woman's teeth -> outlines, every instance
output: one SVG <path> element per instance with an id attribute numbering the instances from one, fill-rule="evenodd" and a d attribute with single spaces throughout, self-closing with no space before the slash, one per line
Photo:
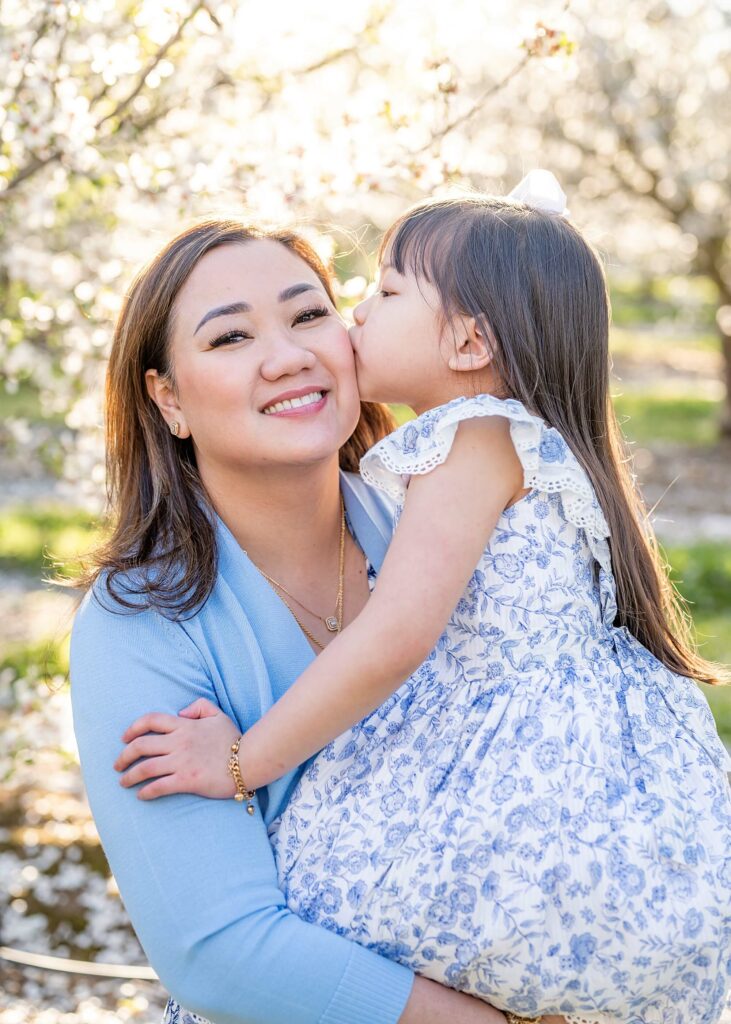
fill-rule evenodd
<path id="1" fill-rule="evenodd" d="M 315 391 L 306 395 L 290 399 L 283 400 L 265 408 L 263 412 L 267 415 L 290 409 L 297 408 L 317 403 L 322 399 L 324 393 L 320 391 Z"/>

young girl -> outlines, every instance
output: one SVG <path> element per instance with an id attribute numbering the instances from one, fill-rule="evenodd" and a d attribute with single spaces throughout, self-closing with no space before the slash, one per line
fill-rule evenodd
<path id="1" fill-rule="evenodd" d="M 207 722 L 167 722 L 169 753 L 183 748 L 199 778 L 193 785 L 183 770 L 141 797 L 184 790 L 218 797 L 261 787 L 321 750 L 307 768 L 284 813 L 270 830 L 287 904 L 303 917 L 371 946 L 423 974 L 481 997 L 514 1015 L 564 1014 L 567 1020 L 623 1024 L 713 1024 L 721 1015 L 731 967 L 731 803 L 726 773 L 730 762 L 695 680 L 719 681 L 718 671 L 695 653 L 628 474 L 608 392 L 608 301 L 599 259 L 565 216 L 556 180 L 542 171 L 521 185 L 520 199 L 480 196 L 424 202 L 395 222 L 382 243 L 380 290 L 357 308 L 352 336 L 362 397 L 407 404 L 419 414 L 367 453 L 361 474 L 397 502 L 397 529 L 366 609 L 319 656 L 277 704 L 240 740 L 238 784 L 226 771 L 228 748 L 239 731 L 217 708 L 194 705 L 182 715 Z M 145 717 L 128 731 L 120 770 L 140 758 L 139 738 L 152 727 Z M 150 757 L 127 772 L 126 785 L 161 774 Z M 297 600 L 271 581 L 297 617 Z"/>

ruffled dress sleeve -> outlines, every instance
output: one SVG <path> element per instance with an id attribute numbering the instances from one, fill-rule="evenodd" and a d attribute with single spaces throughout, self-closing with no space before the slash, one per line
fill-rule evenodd
<path id="1" fill-rule="evenodd" d="M 472 397 L 462 397 L 430 410 L 402 426 L 372 447 L 362 458 L 360 468 L 363 479 L 393 498 L 399 506 L 403 506 L 410 476 L 428 473 L 447 459 L 460 422 L 477 417 L 499 416 L 509 420 L 511 437 L 524 471 L 524 487 L 549 493 L 560 493 L 566 519 L 586 532 L 593 554 L 604 570 L 611 573 L 608 525 L 587 474 L 560 433 L 514 399 L 499 399 L 486 393 Z"/>

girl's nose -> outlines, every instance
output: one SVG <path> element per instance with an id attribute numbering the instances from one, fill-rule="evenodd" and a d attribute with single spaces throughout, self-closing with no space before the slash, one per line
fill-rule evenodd
<path id="1" fill-rule="evenodd" d="M 367 313 L 367 309 L 370 299 L 368 298 L 357 304 L 353 310 L 353 317 L 356 324 L 361 326 L 365 321 Z"/>
<path id="2" fill-rule="evenodd" d="M 269 343 L 267 354 L 261 365 L 261 375 L 268 380 L 276 380 L 283 376 L 294 375 L 301 371 L 313 369 L 317 363 L 317 357 L 310 349 L 293 341 L 285 336 Z"/>

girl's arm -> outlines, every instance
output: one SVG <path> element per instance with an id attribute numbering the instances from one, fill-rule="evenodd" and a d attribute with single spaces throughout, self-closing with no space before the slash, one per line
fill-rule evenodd
<path id="1" fill-rule="evenodd" d="M 380 573 L 375 590 L 363 611 L 312 663 L 270 710 L 244 733 L 238 748 L 242 778 L 249 789 L 259 789 L 296 767 L 379 706 L 423 662 L 436 643 L 465 588 L 504 508 L 523 491 L 523 471 L 511 441 L 507 419 L 492 417 L 461 422 L 447 460 L 427 474 L 411 477 L 402 515 Z M 227 770 L 228 752 L 239 731 L 215 705 L 200 699 L 174 716 L 145 715 L 126 729 L 123 739 L 127 745 L 115 763 L 125 787 L 147 782 L 137 793 L 143 801 L 182 791 L 220 798 L 233 797 L 236 787 Z"/>
<path id="2" fill-rule="evenodd" d="M 240 769 L 248 787 L 254 789 L 267 784 L 303 762 L 379 706 L 422 663 L 436 643 L 465 588 L 505 507 L 523 492 L 523 470 L 512 443 L 507 420 L 495 416 L 461 422 L 447 460 L 429 473 L 411 478 L 403 512 L 372 595 L 363 611 L 312 663 L 278 702 L 244 734 L 239 750 Z"/>

